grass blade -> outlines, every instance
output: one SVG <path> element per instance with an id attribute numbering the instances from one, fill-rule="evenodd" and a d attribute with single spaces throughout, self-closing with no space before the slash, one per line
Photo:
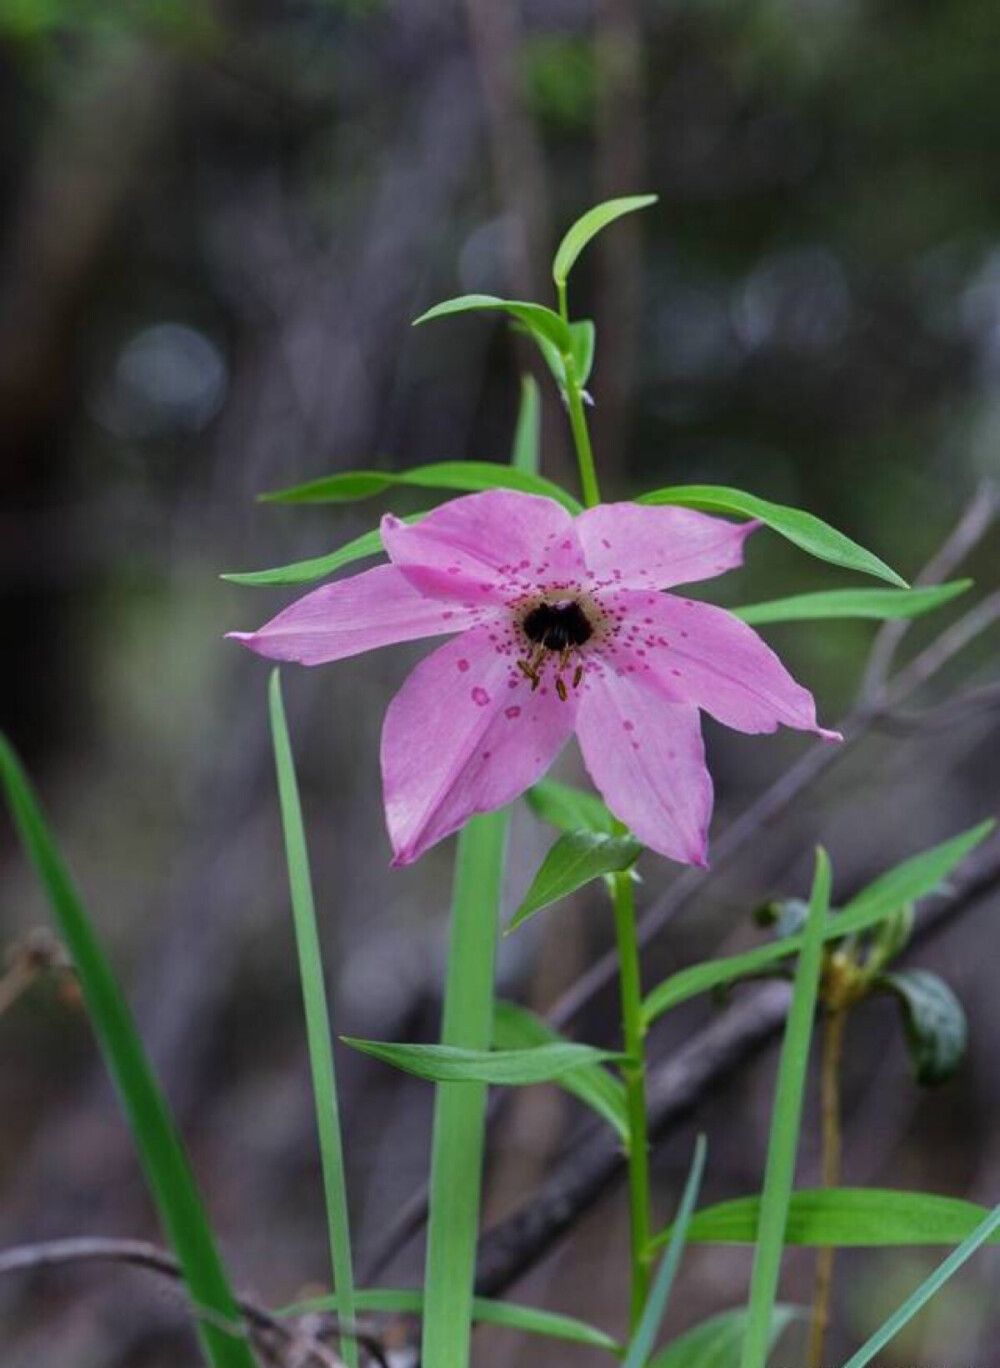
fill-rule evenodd
<path id="1" fill-rule="evenodd" d="M 780 1060 L 765 1173 L 745 1335 L 741 1360 L 742 1368 L 765 1368 L 789 1207 L 793 1184 L 808 1062 L 820 975 L 823 931 L 829 907 L 831 871 L 827 854 L 821 849 L 817 851 L 816 866 L 805 933 Z"/>
<path id="2" fill-rule="evenodd" d="M 281 691 L 280 671 L 272 671 L 269 690 L 270 715 L 304 1009 L 321 1156 L 334 1281 L 344 1319 L 350 1324 L 355 1318 L 353 1274 L 346 1183 L 331 1032 L 305 833 L 294 763 Z M 356 1342 L 346 1335 L 341 1338 L 340 1352 L 349 1368 L 357 1368 L 358 1356 Z"/>
<path id="3" fill-rule="evenodd" d="M 479 1214 L 487 1087 L 486 1083 L 438 1083 L 433 1136 L 422 1361 L 429 1368 L 468 1368 L 476 1242 Z M 509 812 L 503 811 L 472 818 L 458 837 L 450 948 L 441 1038 L 443 1045 L 475 1050 L 488 1050 L 493 1026 L 493 984 L 500 900 Z"/>
<path id="4" fill-rule="evenodd" d="M 698 1197 L 705 1160 L 706 1144 L 704 1136 L 699 1136 L 680 1205 L 668 1245 L 655 1276 L 641 1319 L 629 1344 L 623 1368 L 645 1368 L 661 1325 L 685 1244 L 688 1226 Z"/>
<path id="5" fill-rule="evenodd" d="M 997 1206 L 968 1237 L 911 1295 L 906 1301 L 860 1349 L 845 1363 L 844 1368 L 865 1368 L 891 1339 L 923 1308 L 948 1280 L 990 1237 L 1000 1226 L 1000 1206 Z"/>
<path id="6" fill-rule="evenodd" d="M 746 1318 L 745 1307 L 720 1313 L 698 1324 L 675 1340 L 651 1360 L 648 1368 L 734 1368 L 738 1362 Z M 775 1307 L 770 1331 L 771 1350 L 787 1327 L 802 1314 L 797 1307 L 780 1304 Z"/>
<path id="7" fill-rule="evenodd" d="M 195 1182 L 165 1100 L 148 1061 L 130 1011 L 94 929 L 46 825 L 41 808 L 12 748 L 0 735 L 0 775 L 18 832 L 46 891 L 56 921 L 79 976 L 88 1011 L 120 1099 L 149 1185 L 194 1304 L 210 1313 L 214 1323 L 200 1322 L 199 1331 L 203 1348 L 213 1368 L 254 1368 L 255 1361 L 241 1329 L 228 1333 L 221 1324 L 241 1325 L 241 1319 Z"/>
<path id="8" fill-rule="evenodd" d="M 521 396 L 511 456 L 511 468 L 537 476 L 540 466 L 541 414 L 539 386 L 532 375 L 528 374 L 521 378 Z"/>

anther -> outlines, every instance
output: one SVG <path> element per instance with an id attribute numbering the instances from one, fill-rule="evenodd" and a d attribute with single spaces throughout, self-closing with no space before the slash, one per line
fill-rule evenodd
<path id="1" fill-rule="evenodd" d="M 565 683 L 561 676 L 556 679 L 555 686 L 557 694 L 561 701 L 567 701 L 568 695 Z"/>

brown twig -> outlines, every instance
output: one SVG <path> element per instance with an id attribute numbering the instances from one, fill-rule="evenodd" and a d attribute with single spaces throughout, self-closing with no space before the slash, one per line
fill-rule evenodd
<path id="1" fill-rule="evenodd" d="M 841 1108 L 841 1067 L 848 1008 L 840 1006 L 829 1009 L 824 1022 L 821 1069 L 822 1169 L 823 1186 L 828 1189 L 839 1187 L 840 1180 L 842 1145 Z M 808 1368 L 823 1368 L 825 1344 L 830 1318 L 835 1256 L 835 1248 L 831 1246 L 819 1250 L 817 1256 L 807 1358 Z"/>
<path id="2" fill-rule="evenodd" d="M 178 1262 L 170 1253 L 149 1242 L 97 1237 L 81 1237 L 28 1244 L 0 1251 L 0 1276 L 57 1267 L 101 1263 L 125 1264 L 144 1269 L 180 1283 L 182 1275 Z M 306 1365 L 311 1362 L 325 1368 L 343 1368 L 342 1361 L 314 1334 L 307 1334 L 301 1325 L 291 1324 L 245 1296 L 238 1296 L 235 1301 L 244 1323 L 235 1325 L 208 1308 L 196 1305 L 191 1308 L 197 1318 L 228 1332 L 252 1337 L 269 1336 L 282 1347 L 285 1363 Z M 382 1347 L 374 1337 L 354 1331 L 355 1337 L 381 1368 L 389 1368 Z M 322 1332 L 339 1331 L 342 1327 L 332 1316 L 323 1320 Z"/>

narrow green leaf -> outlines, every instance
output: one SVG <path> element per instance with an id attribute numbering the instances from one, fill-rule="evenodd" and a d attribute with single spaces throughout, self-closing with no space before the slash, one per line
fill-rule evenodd
<path id="1" fill-rule="evenodd" d="M 384 553 L 380 529 L 375 529 L 352 540 L 330 554 L 263 571 L 226 573 L 220 577 L 229 582 L 243 586 L 257 587 L 288 586 L 311 582 L 324 578 L 346 565 L 360 559 Z M 411 525 L 427 515 L 422 512 L 405 517 L 401 520 Z"/>
<path id="2" fill-rule="evenodd" d="M 904 862 L 878 879 L 851 900 L 843 910 L 829 920 L 823 932 L 824 941 L 837 940 L 869 929 L 904 906 L 933 892 L 947 875 L 993 830 L 995 823 L 989 820 Z M 668 1010 L 699 994 L 768 969 L 803 948 L 804 938 L 798 934 L 746 952 L 697 964 L 672 975 L 651 990 L 644 1003 L 644 1016 L 647 1026 Z"/>
<path id="3" fill-rule="evenodd" d="M 616 219 L 626 214 L 648 207 L 657 202 L 658 196 L 653 193 L 612 199 L 595 206 L 575 221 L 565 234 L 558 248 L 553 261 L 553 279 L 557 285 L 565 284 L 571 270 L 582 250 L 595 236 Z"/>
<path id="4" fill-rule="evenodd" d="M 733 609 L 734 614 L 749 624 L 756 625 L 778 622 L 860 618 L 878 620 L 912 618 L 940 607 L 968 590 L 974 582 L 969 578 L 935 586 L 905 590 L 849 589 L 804 594 Z"/>
<path id="5" fill-rule="evenodd" d="M 88 1011 L 120 1099 L 156 1205 L 194 1304 L 208 1311 L 218 1323 L 199 1322 L 201 1341 L 212 1368 L 254 1368 L 254 1358 L 240 1329 L 231 1334 L 221 1327 L 227 1322 L 238 1328 L 242 1322 L 201 1199 L 165 1100 L 148 1061 L 130 1011 L 94 929 L 50 833 L 35 794 L 10 744 L 0 735 L 0 775 L 17 829 L 47 894 L 57 925 L 78 973 Z"/>
<path id="6" fill-rule="evenodd" d="M 608 1351 L 620 1355 L 621 1347 L 616 1340 L 605 1332 L 577 1318 L 502 1301 L 476 1297 L 472 1301 L 473 1321 L 484 1323 Z M 356 1309 L 360 1312 L 422 1315 L 425 1296 L 418 1290 L 380 1288 L 356 1292 Z M 337 1311 L 341 1310 L 337 1296 L 324 1296 L 309 1299 L 284 1308 L 279 1313 L 284 1316 L 300 1316 L 319 1311 Z"/>
<path id="7" fill-rule="evenodd" d="M 1000 1205 L 998 1205 L 951 1255 L 915 1291 L 906 1301 L 862 1347 L 849 1359 L 843 1368 L 864 1368 L 932 1298 L 950 1278 L 1000 1227 Z"/>
<path id="8" fill-rule="evenodd" d="M 820 1248 L 867 1248 L 904 1246 L 953 1245 L 971 1233 L 988 1214 L 987 1209 L 975 1203 L 936 1194 L 889 1189 L 837 1188 L 833 1189 L 802 1189 L 792 1194 L 784 1236 L 785 1246 Z M 756 1243 L 760 1205 L 758 1195 L 732 1199 L 707 1207 L 695 1214 L 688 1230 L 688 1243 L 751 1245 Z M 669 1236 L 669 1229 L 656 1237 L 655 1245 L 664 1244 Z M 999 1234 L 992 1241 L 1000 1243 Z"/>
<path id="9" fill-rule="evenodd" d="M 279 669 L 271 674 L 269 695 L 271 723 L 291 897 L 322 1165 L 327 1217 L 334 1281 L 345 1321 L 355 1320 L 354 1283 L 346 1184 L 332 1039 L 307 847 L 293 755 L 283 703 Z M 339 1349 L 348 1368 L 357 1368 L 358 1354 L 356 1340 L 342 1334 Z"/>
<path id="10" fill-rule="evenodd" d="M 688 1227 L 699 1193 L 706 1152 L 705 1137 L 700 1135 L 697 1140 L 693 1158 L 678 1212 L 667 1247 L 653 1280 L 640 1321 L 629 1344 L 622 1368 L 645 1368 L 661 1325 L 686 1241 Z"/>
<path id="11" fill-rule="evenodd" d="M 719 486 L 674 486 L 660 489 L 640 496 L 638 503 L 681 506 L 712 512 L 758 519 L 810 554 L 822 560 L 883 579 L 901 588 L 908 588 L 906 582 L 880 559 L 812 514 L 802 510 L 774 503 L 737 489 Z"/>
<path id="12" fill-rule="evenodd" d="M 963 1006 L 947 983 L 934 973 L 919 968 L 884 974 L 877 979 L 878 986 L 896 997 L 901 1007 L 909 1054 L 917 1081 L 924 1085 L 935 1085 L 951 1079 L 964 1058 L 968 1043 L 968 1026 Z"/>
<path id="13" fill-rule="evenodd" d="M 285 503 L 342 503 L 368 499 L 392 487 L 405 486 L 474 492 L 497 488 L 505 488 L 552 498 L 575 514 L 581 511 L 580 503 L 560 486 L 538 474 L 506 464 L 482 461 L 453 461 L 436 463 L 398 472 L 354 471 L 340 472 L 287 489 L 260 495 L 262 501 Z"/>
<path id="14" fill-rule="evenodd" d="M 511 459 L 511 468 L 532 475 L 538 475 L 541 456 L 541 408 L 539 386 L 532 375 L 524 375 L 521 379 L 521 394 Z"/>
<path id="15" fill-rule="evenodd" d="M 744 1336 L 747 1313 L 745 1309 L 741 1308 L 720 1313 L 705 1320 L 683 1334 L 651 1360 L 648 1368 L 738 1368 L 740 1346 Z M 788 1326 L 803 1314 L 798 1307 L 778 1303 L 773 1310 L 770 1329 L 769 1349 L 773 1350 L 778 1340 Z"/>
<path id="16" fill-rule="evenodd" d="M 621 1081 L 599 1063 L 573 1069 L 552 1080 L 605 1119 L 625 1144 L 628 1140 L 628 1125 L 624 1087 Z M 509 1002 L 498 1001 L 495 1005 L 493 1044 L 496 1050 L 516 1050 L 563 1041 L 563 1037 L 539 1016 L 525 1008 Z"/>
<path id="17" fill-rule="evenodd" d="M 642 846 L 632 836 L 608 836 L 588 830 L 566 832 L 552 846 L 535 876 L 523 901 L 511 921 L 505 934 L 509 934 L 543 908 L 575 891 L 589 882 L 603 875 L 628 869 L 642 852 Z"/>
<path id="18" fill-rule="evenodd" d="M 432 1148 L 424 1316 L 421 1361 L 436 1368 L 468 1368 L 485 1127 L 486 1083 L 441 1083 L 437 1085 Z M 473 817 L 458 836 L 448 965 L 441 1038 L 444 1046 L 480 1052 L 488 1049 L 493 1026 L 493 977 L 509 810 Z"/>
<path id="19" fill-rule="evenodd" d="M 514 1086 L 551 1082 L 571 1070 L 621 1058 L 617 1053 L 567 1041 L 559 1041 L 523 1049 L 499 1050 L 476 1050 L 443 1045 L 396 1043 L 383 1042 L 344 1037 L 344 1042 L 354 1048 L 408 1073 L 437 1082 L 454 1082 Z"/>
<path id="20" fill-rule="evenodd" d="M 596 794 L 550 779 L 544 779 L 526 791 L 525 797 L 533 812 L 542 820 L 568 833 L 582 830 L 609 835 L 615 834 L 615 820 L 603 802 Z"/>
<path id="21" fill-rule="evenodd" d="M 543 338 L 565 354 L 571 350 L 570 336 L 566 322 L 554 311 L 542 305 L 531 302 L 506 300 L 495 296 L 480 294 L 470 294 L 445 301 L 433 307 L 414 321 L 415 326 L 434 319 L 463 312 L 485 310 L 507 312 L 535 336 Z"/>
<path id="22" fill-rule="evenodd" d="M 820 977 L 823 931 L 829 908 L 832 869 L 825 851 L 818 849 L 809 911 L 779 1066 L 766 1164 L 745 1334 L 741 1357 L 742 1368 L 766 1368 L 787 1219 L 794 1179 L 806 1076 Z"/>

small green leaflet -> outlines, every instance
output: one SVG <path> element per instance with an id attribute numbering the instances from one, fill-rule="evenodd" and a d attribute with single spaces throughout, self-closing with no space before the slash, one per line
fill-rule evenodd
<path id="1" fill-rule="evenodd" d="M 393 487 L 402 486 L 475 492 L 497 488 L 502 488 L 549 497 L 560 503 L 573 514 L 580 513 L 582 506 L 574 497 L 555 483 L 527 469 L 505 464 L 482 461 L 450 461 L 431 464 L 397 472 L 384 471 L 346 471 L 325 476 L 294 487 L 261 495 L 261 501 L 284 503 L 343 503 L 369 499 Z"/>
<path id="2" fill-rule="evenodd" d="M 643 504 L 683 506 L 705 511 L 758 519 L 801 548 L 819 559 L 885 580 L 901 588 L 908 588 L 906 581 L 880 559 L 812 514 L 802 510 L 774 503 L 737 489 L 720 486 L 696 485 L 667 487 L 640 496 L 637 502 Z"/>
<path id="3" fill-rule="evenodd" d="M 785 1245 L 800 1247 L 868 1248 L 902 1246 L 952 1245 L 964 1239 L 989 1214 L 987 1209 L 968 1201 L 930 1193 L 890 1189 L 845 1188 L 827 1189 L 801 1189 L 793 1193 L 784 1234 Z M 760 1203 L 758 1195 L 724 1201 L 695 1213 L 687 1235 L 690 1243 L 752 1245 L 756 1242 Z M 669 1229 L 655 1238 L 656 1246 L 667 1242 Z M 1000 1234 L 991 1242 L 1000 1243 Z"/>
<path id="4" fill-rule="evenodd" d="M 536 338 L 546 340 L 561 353 L 566 354 L 572 350 L 567 323 L 556 312 L 540 304 L 522 301 L 512 301 L 485 294 L 470 294 L 445 301 L 433 307 L 414 321 L 414 326 L 442 317 L 463 312 L 483 310 L 500 310 L 508 313 L 527 329 Z"/>
<path id="5" fill-rule="evenodd" d="M 902 1011 L 909 1054 L 917 1082 L 924 1085 L 934 1085 L 951 1079 L 964 1058 L 968 1042 L 968 1027 L 964 1009 L 952 989 L 936 974 L 920 969 L 912 969 L 881 975 L 877 981 L 879 988 L 894 995 L 898 1000 Z"/>
<path id="6" fill-rule="evenodd" d="M 570 341 L 570 357 L 572 361 L 574 382 L 581 390 L 585 387 L 592 369 L 596 343 L 595 324 L 590 320 L 579 320 L 568 325 Z M 535 339 L 552 374 L 565 398 L 569 382 L 566 359 L 559 349 L 546 339 L 536 335 Z"/>
<path id="7" fill-rule="evenodd" d="M 574 1069 L 621 1058 L 618 1053 L 564 1041 L 523 1049 L 496 1051 L 476 1051 L 441 1045 L 420 1045 L 381 1042 L 343 1037 L 344 1043 L 405 1072 L 436 1082 L 476 1082 L 497 1085 L 516 1086 L 549 1082 Z"/>
<path id="8" fill-rule="evenodd" d="M 595 206 L 579 218 L 567 231 L 558 248 L 553 261 L 553 279 L 557 285 L 564 285 L 572 268 L 584 247 L 607 226 L 621 216 L 650 206 L 658 201 L 658 196 L 653 193 L 612 199 Z"/>
<path id="9" fill-rule="evenodd" d="M 747 1310 L 739 1308 L 717 1314 L 705 1320 L 683 1334 L 649 1362 L 648 1368 L 737 1368 L 740 1348 L 745 1330 Z M 772 1350 L 787 1327 L 803 1314 L 798 1307 L 777 1303 L 772 1312 L 769 1346 Z"/>
<path id="10" fill-rule="evenodd" d="M 534 813 L 542 820 L 566 832 L 583 830 L 610 835 L 615 833 L 615 819 L 600 798 L 590 792 L 550 779 L 544 779 L 526 791 L 525 798 Z"/>
<path id="11" fill-rule="evenodd" d="M 477 1297 L 472 1302 L 473 1317 L 475 1321 L 601 1349 L 619 1355 L 622 1347 L 610 1335 L 576 1318 L 507 1302 Z M 421 1315 L 425 1298 L 418 1289 L 364 1289 L 356 1294 L 357 1310 L 371 1313 L 406 1314 Z M 280 1314 L 284 1316 L 300 1316 L 316 1311 L 337 1311 L 339 1299 L 334 1295 L 314 1298 L 283 1308 Z"/>
<path id="12" fill-rule="evenodd" d="M 532 882 L 525 897 L 504 934 L 509 934 L 543 908 L 575 891 L 598 877 L 630 868 L 642 851 L 642 846 L 632 836 L 610 836 L 587 830 L 576 830 L 563 834 L 550 849 Z"/>
<path id="13" fill-rule="evenodd" d="M 969 578 L 936 586 L 903 590 L 849 589 L 805 594 L 745 606 L 731 611 L 751 626 L 779 622 L 843 619 L 861 619 L 884 620 L 916 617 L 940 607 L 968 590 L 974 582 Z"/>
<path id="14" fill-rule="evenodd" d="M 843 910 L 828 921 L 823 934 L 824 941 L 835 940 L 869 929 L 907 904 L 934 892 L 946 876 L 993 830 L 995 823 L 990 820 L 904 862 L 878 879 L 854 898 Z M 708 961 L 684 969 L 664 980 L 649 993 L 644 1004 L 644 1016 L 648 1025 L 668 1010 L 701 993 L 767 969 L 802 947 L 803 937 L 799 934 L 740 954 Z"/>
<path id="15" fill-rule="evenodd" d="M 646 1368 L 657 1335 L 664 1315 L 686 1241 L 687 1232 L 700 1187 L 706 1152 L 706 1143 L 704 1135 L 699 1135 L 677 1216 L 664 1254 L 653 1280 L 640 1321 L 629 1344 L 622 1368 Z"/>
<path id="16" fill-rule="evenodd" d="M 628 1140 L 628 1125 L 624 1085 L 600 1063 L 574 1068 L 553 1081 L 601 1116 L 610 1124 L 625 1145 Z M 516 1050 L 560 1041 L 564 1038 L 541 1018 L 524 1007 L 506 1001 L 496 1001 L 495 1008 L 493 1044 L 495 1050 Z"/>

